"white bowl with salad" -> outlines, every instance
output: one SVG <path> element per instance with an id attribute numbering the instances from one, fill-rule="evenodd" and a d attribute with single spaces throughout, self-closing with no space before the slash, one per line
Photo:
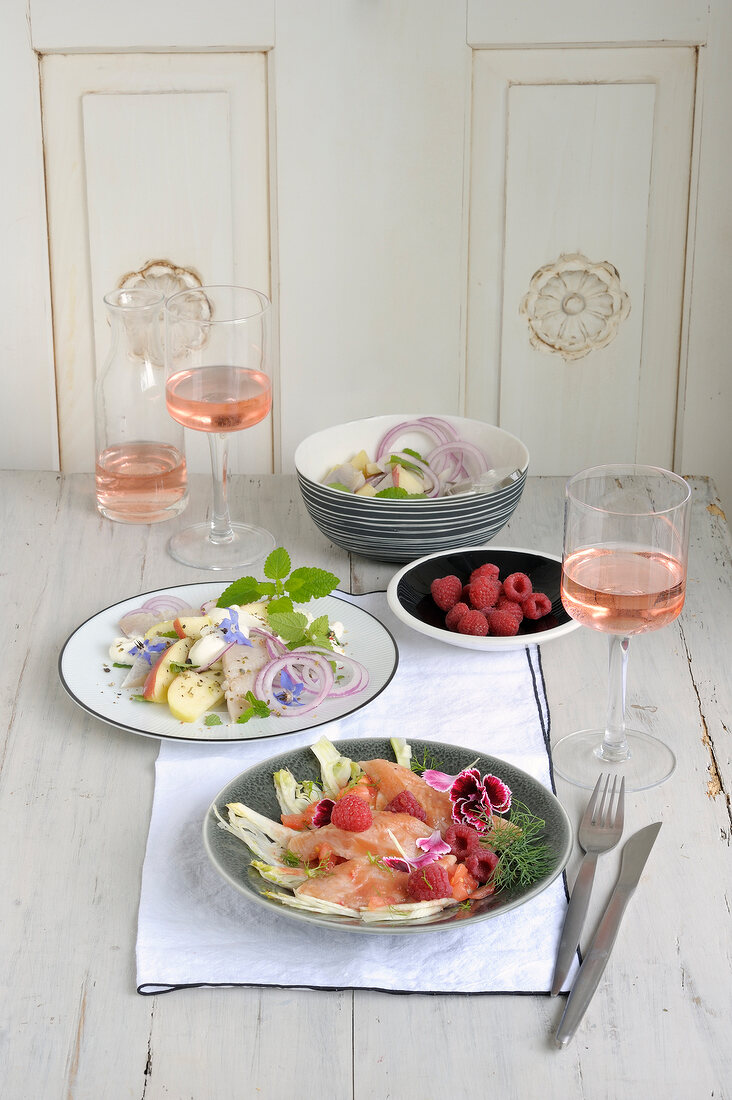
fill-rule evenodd
<path id="1" fill-rule="evenodd" d="M 302 440 L 295 453 L 295 466 L 304 503 L 315 525 L 337 546 L 380 560 L 403 562 L 437 551 L 488 542 L 504 527 L 520 500 L 529 466 L 529 452 L 521 440 L 497 426 L 465 417 L 418 414 L 389 414 L 352 421 L 319 431 Z"/>

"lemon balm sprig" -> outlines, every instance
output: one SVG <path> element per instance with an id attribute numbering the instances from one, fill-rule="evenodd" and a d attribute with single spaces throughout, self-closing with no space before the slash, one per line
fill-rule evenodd
<path id="1" fill-rule="evenodd" d="M 302 603 L 329 595 L 338 586 L 339 578 L 325 570 L 314 567 L 300 567 L 293 570 L 290 555 L 283 547 L 277 547 L 266 559 L 263 569 L 266 580 L 259 580 L 252 576 L 245 576 L 234 582 L 224 590 L 217 602 L 217 607 L 227 607 L 235 604 L 240 606 L 264 600 L 268 602 L 268 613 L 287 613 L 293 611 L 295 603 Z"/>

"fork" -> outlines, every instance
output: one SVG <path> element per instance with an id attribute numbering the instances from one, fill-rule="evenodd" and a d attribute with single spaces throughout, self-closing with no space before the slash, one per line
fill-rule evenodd
<path id="1" fill-rule="evenodd" d="M 551 992 L 551 997 L 558 994 L 570 968 L 573 956 L 578 945 L 587 912 L 594 879 L 598 855 L 608 852 L 617 845 L 623 833 L 625 781 L 622 777 L 616 800 L 617 777 L 613 778 L 612 787 L 609 791 L 610 777 L 600 774 L 580 823 L 578 839 L 585 854 L 578 873 L 566 915 L 559 946 Z M 604 777 L 604 786 L 600 792 Z"/>

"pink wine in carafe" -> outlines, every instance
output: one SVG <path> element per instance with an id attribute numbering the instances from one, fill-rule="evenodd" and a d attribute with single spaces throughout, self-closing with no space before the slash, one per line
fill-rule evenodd
<path id="1" fill-rule="evenodd" d="M 96 461 L 96 491 L 97 505 L 101 513 L 109 519 L 131 523 L 151 523 L 168 519 L 182 511 L 187 501 L 186 459 L 175 446 L 161 442 L 138 441 L 112 445 L 99 454 Z"/>
<path id="2" fill-rule="evenodd" d="M 618 548 L 591 548 L 575 551 L 566 557 L 562 567 L 561 590 L 562 602 L 569 615 L 584 625 L 613 634 L 629 635 L 659 629 L 677 617 L 682 609 L 685 593 L 685 572 L 681 563 L 670 555 L 655 551 L 635 551 Z"/>
<path id="3" fill-rule="evenodd" d="M 169 377 L 166 388 L 167 409 L 173 418 L 186 427 L 199 431 L 228 433 L 245 429 L 257 424 L 269 413 L 272 401 L 270 378 L 262 372 L 233 366 L 211 366 L 176 372 Z"/>

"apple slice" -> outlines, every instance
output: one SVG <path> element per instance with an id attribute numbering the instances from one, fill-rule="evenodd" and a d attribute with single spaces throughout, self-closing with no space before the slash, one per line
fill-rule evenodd
<path id="1" fill-rule="evenodd" d="M 370 461 L 369 457 L 366 451 L 362 449 L 362 450 L 352 457 L 350 460 L 352 466 L 363 473 L 366 466 Z"/>
<path id="2" fill-rule="evenodd" d="M 175 632 L 174 619 L 159 622 L 146 631 L 144 637 L 148 639 L 157 637 L 161 635 L 168 635 Z"/>
<path id="3" fill-rule="evenodd" d="M 185 616 L 174 619 L 173 627 L 180 638 L 189 638 L 196 639 L 201 636 L 201 631 L 204 626 L 210 625 L 211 621 L 208 615 L 204 616 Z"/>
<path id="4" fill-rule="evenodd" d="M 402 488 L 410 494 L 420 494 L 425 492 L 425 486 L 423 480 L 414 473 L 399 465 L 395 464 L 393 467 L 393 481 L 395 486 Z"/>
<path id="5" fill-rule="evenodd" d="M 167 695 L 167 700 L 172 716 L 184 722 L 193 722 L 222 699 L 225 695 L 220 674 L 210 670 L 200 672 L 193 670 L 187 670 L 178 674 L 170 685 Z"/>
<path id="6" fill-rule="evenodd" d="M 167 696 L 168 688 L 179 673 L 171 669 L 171 664 L 183 664 L 193 643 L 190 638 L 183 638 L 174 643 L 164 651 L 159 659 L 152 667 L 145 681 L 142 694 L 145 699 L 154 702 L 164 702 Z"/>

